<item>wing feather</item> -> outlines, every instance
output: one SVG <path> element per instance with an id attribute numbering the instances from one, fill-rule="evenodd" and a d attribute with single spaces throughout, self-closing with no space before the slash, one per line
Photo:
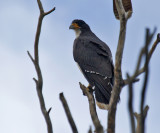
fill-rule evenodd
<path id="1" fill-rule="evenodd" d="M 83 65 L 84 69 L 90 71 L 94 71 L 101 74 L 101 75 L 112 78 L 114 76 L 113 72 L 113 68 L 112 57 L 110 50 L 107 45 L 102 42 L 98 41 L 95 41 L 84 38 L 79 38 L 74 41 L 74 46 L 73 51 L 74 59 L 79 65 Z"/>
<path id="2" fill-rule="evenodd" d="M 81 36 L 74 40 L 73 53 L 74 59 L 78 64 L 83 74 L 88 81 L 92 87 L 95 86 L 95 93 L 96 99 L 98 102 L 108 104 L 111 94 L 114 77 L 112 57 L 111 52 L 108 46 L 97 37 L 93 34 L 91 35 L 93 36 Z"/>

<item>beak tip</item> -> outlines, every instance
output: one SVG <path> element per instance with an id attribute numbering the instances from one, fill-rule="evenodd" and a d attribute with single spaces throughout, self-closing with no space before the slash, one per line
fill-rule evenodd
<path id="1" fill-rule="evenodd" d="M 73 29 L 74 28 L 72 24 L 71 26 L 70 24 L 69 29 Z"/>

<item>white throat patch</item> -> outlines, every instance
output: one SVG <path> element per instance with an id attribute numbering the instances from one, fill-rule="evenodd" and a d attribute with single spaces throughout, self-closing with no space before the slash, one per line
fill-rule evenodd
<path id="1" fill-rule="evenodd" d="M 80 29 L 77 29 L 75 30 L 76 36 L 77 39 L 80 35 L 81 33 L 81 30 Z"/>

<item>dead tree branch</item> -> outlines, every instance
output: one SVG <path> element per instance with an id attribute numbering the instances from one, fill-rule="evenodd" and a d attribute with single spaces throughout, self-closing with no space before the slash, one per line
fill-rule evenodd
<path id="1" fill-rule="evenodd" d="M 100 122 L 97 114 L 95 104 L 95 100 L 93 94 L 93 92 L 89 92 L 85 86 L 80 83 L 79 82 L 80 86 L 80 87 L 83 93 L 87 96 L 89 104 L 90 113 L 92 120 L 93 123 L 95 127 L 96 131 L 96 133 L 103 133 L 104 131 L 103 132 L 103 127 Z"/>
<path id="2" fill-rule="evenodd" d="M 124 6 L 125 6 L 129 3 L 123 3 L 122 5 L 122 0 L 114 0 L 116 6 L 115 7 L 118 12 L 119 17 L 117 17 L 120 21 L 120 28 L 119 39 L 117 48 L 116 53 L 114 75 L 114 85 L 112 90 L 112 94 L 110 99 L 108 115 L 108 125 L 107 132 L 110 133 L 115 133 L 115 125 L 116 111 L 118 99 L 122 88 L 125 85 L 138 81 L 137 76 L 146 71 L 147 67 L 146 63 L 142 69 L 139 69 L 142 58 L 142 57 L 146 51 L 145 46 L 142 50 L 140 54 L 136 69 L 134 74 L 130 79 L 124 80 L 123 81 L 122 74 L 121 66 L 122 60 L 123 52 L 125 40 L 126 30 L 127 21 L 130 17 L 132 13 L 132 5 L 129 5 L 130 10 L 129 8 L 128 10 L 126 7 L 127 11 L 125 11 Z M 148 61 L 146 62 L 148 63 L 160 39 L 159 40 L 160 36 L 158 33 L 157 38 L 157 40 L 152 47 L 149 53 L 149 54 L 146 55 Z M 150 43 L 156 31 L 156 28 L 152 34 L 150 34 L 149 30 L 147 30 L 146 38 L 146 42 L 147 48 Z M 129 4 L 131 4 L 131 2 L 130 0 L 123 0 L 123 2 L 130 2 Z M 116 17 L 117 13 L 115 12 L 114 12 Z M 145 97 L 144 93 L 143 95 L 144 95 L 143 98 Z M 132 118 L 131 118 L 132 120 L 134 119 Z M 132 125 L 133 127 L 135 126 L 133 125 Z M 147 77 L 146 80 L 147 82 Z M 144 103 L 143 99 L 142 100 Z M 133 111 L 132 109 L 131 112 Z M 134 133 L 134 128 L 133 131 Z"/>
<path id="3" fill-rule="evenodd" d="M 123 82 L 122 76 L 122 72 L 121 67 L 123 51 L 124 47 L 126 31 L 126 27 L 128 18 L 130 17 L 132 12 L 125 12 L 123 5 L 121 0 L 115 0 L 116 8 L 117 8 L 120 20 L 120 26 L 119 39 L 116 54 L 115 63 L 114 76 L 115 74 L 114 85 L 112 92 L 111 99 L 110 97 L 110 102 L 109 104 L 110 108 L 108 112 L 108 125 L 107 132 L 110 133 L 115 133 L 115 126 L 116 110 L 117 104 L 121 90 Z"/>
<path id="4" fill-rule="evenodd" d="M 146 94 L 148 80 L 149 68 L 149 58 L 148 47 L 150 43 L 151 42 L 148 42 L 151 37 L 152 40 L 153 34 L 152 34 L 150 38 L 149 33 L 149 29 L 147 29 L 146 34 L 146 44 L 144 48 L 144 53 L 145 59 L 144 70 L 145 74 L 143 86 L 141 96 L 141 103 L 140 108 L 141 112 L 140 115 L 141 113 L 140 126 L 141 130 L 140 128 L 141 133 L 144 133 L 145 129 L 145 120 L 144 113 L 143 108 L 144 110 L 144 105 Z"/>
<path id="5" fill-rule="evenodd" d="M 132 84 L 134 79 L 139 75 L 136 74 L 142 74 L 137 72 L 142 69 L 144 70 L 141 72 L 145 72 L 144 79 L 144 81 L 141 94 L 141 100 L 140 109 L 140 113 L 138 116 L 136 112 L 135 115 L 137 119 L 137 126 L 136 133 L 144 133 L 145 131 L 145 123 L 146 111 L 142 110 L 144 109 L 144 105 L 146 93 L 148 80 L 149 66 L 149 62 L 152 55 L 157 45 L 160 40 L 160 34 L 157 35 L 157 38 L 150 51 L 148 53 L 148 48 L 154 35 L 156 31 L 156 28 L 155 28 L 153 33 L 150 34 L 150 30 L 148 29 L 146 29 L 145 46 L 142 48 L 140 53 L 139 56 L 136 68 L 133 76 L 131 77 L 130 78 L 128 74 L 127 78 L 126 83 L 129 84 L 129 93 L 130 91 L 129 100 L 129 109 L 131 121 L 132 128 L 132 132 L 135 132 L 135 127 L 133 115 L 132 100 Z M 142 62 L 142 57 L 145 57 L 145 62 L 143 68 L 140 69 L 140 66 Z M 148 106 L 147 106 L 145 110 L 148 110 Z"/>
<path id="6" fill-rule="evenodd" d="M 139 114 L 135 112 L 134 115 L 137 121 L 137 124 L 136 133 L 142 133 L 141 127 L 142 127 L 141 123 L 142 124 L 141 122 L 143 118 L 144 120 L 146 118 L 149 107 L 148 105 L 144 108 L 143 112 L 143 116 L 141 113 Z"/>
<path id="7" fill-rule="evenodd" d="M 51 120 L 49 114 L 51 110 L 51 108 L 47 111 L 45 104 L 44 98 L 42 93 L 43 83 L 43 79 L 39 63 L 39 55 L 38 51 L 39 51 L 38 49 L 39 41 L 41 30 L 43 18 L 47 15 L 55 10 L 55 7 L 51 10 L 49 12 L 45 13 L 41 2 L 42 1 L 38 0 L 37 1 L 39 8 L 40 12 L 37 28 L 35 39 L 34 46 L 34 59 L 29 52 L 30 51 L 27 51 L 29 56 L 33 63 L 35 67 L 38 79 L 38 80 L 34 78 L 32 79 L 34 80 L 36 84 L 36 88 L 40 104 L 41 110 L 46 122 L 47 126 L 48 133 L 53 133 L 52 125 Z"/>
<path id="8" fill-rule="evenodd" d="M 61 94 L 60 92 L 59 97 L 60 99 L 64 108 L 68 121 L 71 127 L 73 133 L 78 133 L 78 131 L 75 123 L 71 114 L 69 107 L 65 98 L 62 92 Z"/>
<path id="9" fill-rule="evenodd" d="M 142 57 L 145 52 L 145 46 L 150 44 L 152 39 L 153 39 L 153 37 L 156 31 L 156 27 L 153 32 L 153 33 L 150 34 L 150 33 L 149 29 L 146 29 L 146 40 L 144 48 L 142 48 L 140 53 L 139 56 L 136 68 L 134 73 L 133 76 L 130 77 L 130 80 L 133 82 L 135 82 L 137 77 L 144 72 L 145 72 L 146 68 L 146 67 L 145 63 L 144 65 L 141 69 L 140 66 L 140 65 L 142 61 Z M 148 63 L 149 63 L 152 56 L 157 46 L 160 41 L 160 33 L 157 34 L 157 38 L 156 40 L 153 44 L 148 54 Z M 124 79 L 124 85 L 130 84 L 129 83 L 128 79 L 127 78 L 125 81 Z"/>
<path id="10" fill-rule="evenodd" d="M 133 112 L 133 87 L 132 83 L 133 82 L 129 82 L 129 97 L 128 95 L 129 99 L 128 102 L 128 106 L 130 118 L 131 125 L 132 133 L 135 133 L 135 124 Z M 127 77 L 129 81 L 130 81 L 130 77 L 128 73 L 127 76 Z"/>

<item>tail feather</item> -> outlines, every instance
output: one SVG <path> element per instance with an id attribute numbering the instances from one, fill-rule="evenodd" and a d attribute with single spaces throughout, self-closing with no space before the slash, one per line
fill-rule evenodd
<path id="1" fill-rule="evenodd" d="M 89 83 L 92 87 L 95 86 L 95 96 L 97 103 L 98 106 L 103 109 L 107 109 L 107 104 L 109 104 L 110 99 L 111 95 L 113 78 L 108 78 L 103 76 L 99 74 L 88 72 L 85 73 L 85 72 L 82 68 L 83 73 L 84 72 L 85 74 L 84 75 L 88 81 Z"/>
<path id="2" fill-rule="evenodd" d="M 95 96 L 97 101 L 101 103 L 108 104 L 110 99 L 111 93 L 111 89 L 112 89 L 110 85 L 109 87 L 108 83 L 106 86 L 102 86 L 104 85 L 96 82 L 95 85 Z"/>

